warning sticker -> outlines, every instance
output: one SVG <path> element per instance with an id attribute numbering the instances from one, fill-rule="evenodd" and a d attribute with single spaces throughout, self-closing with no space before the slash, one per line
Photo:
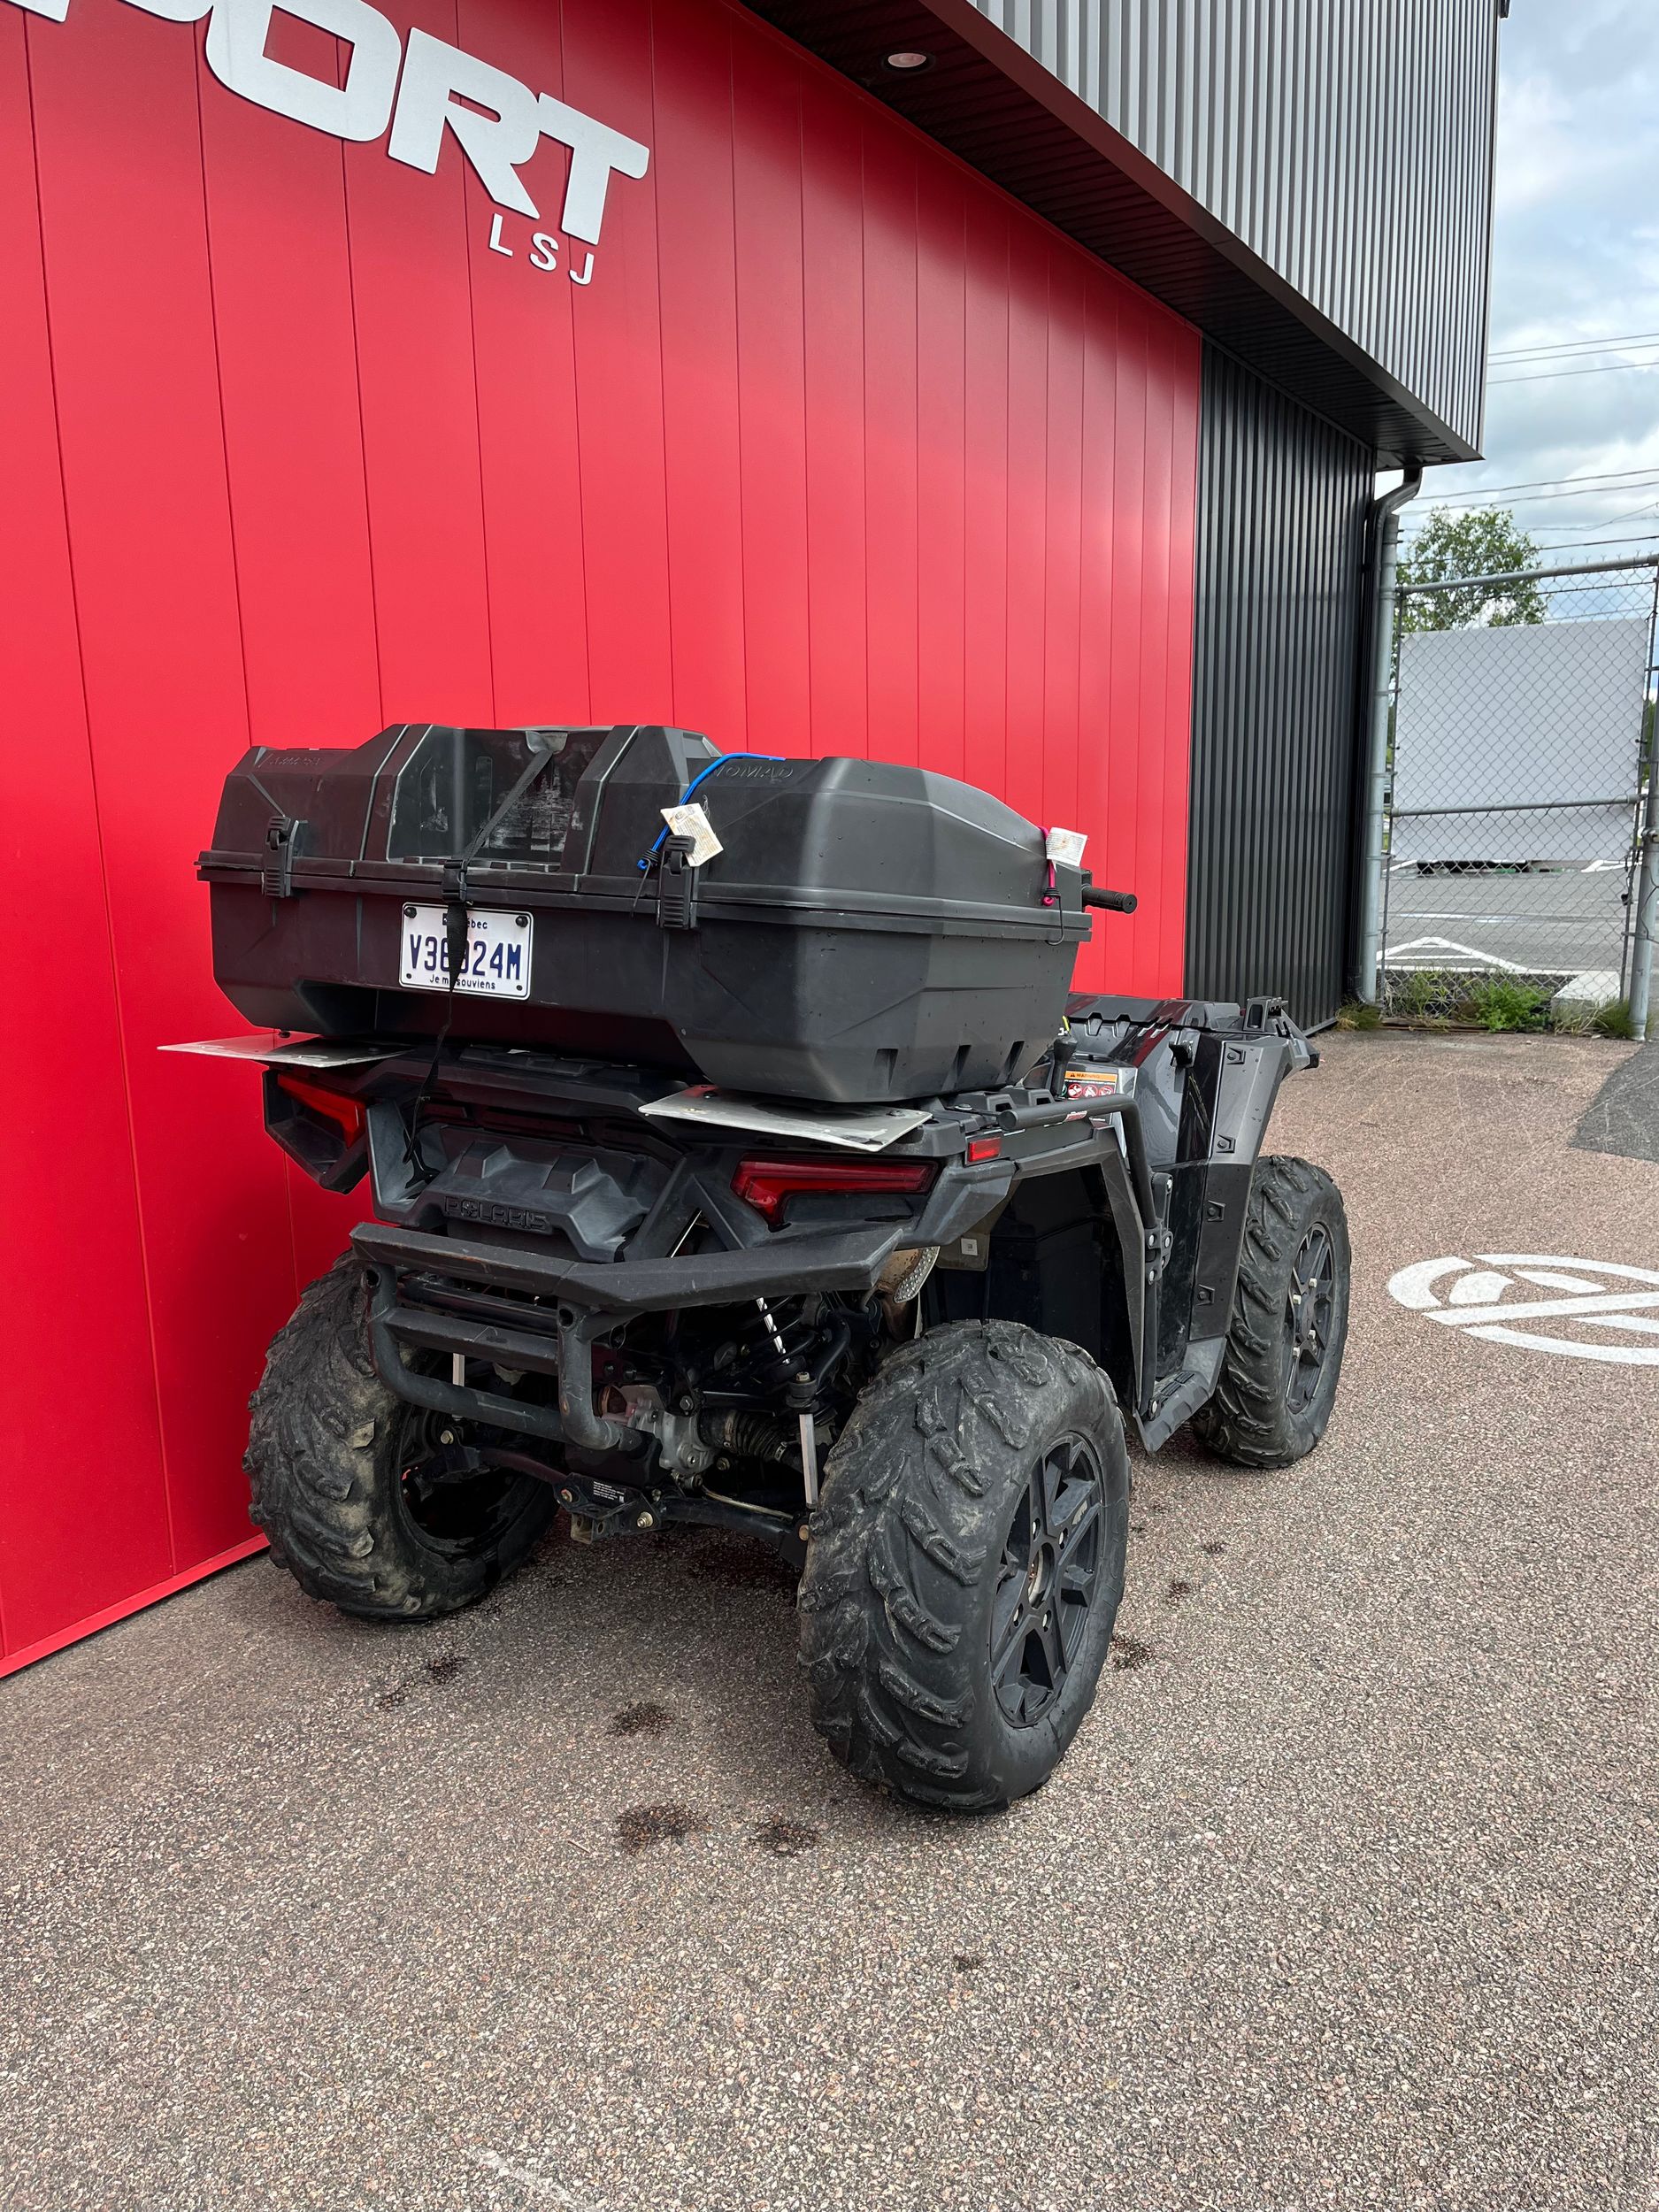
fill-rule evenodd
<path id="1" fill-rule="evenodd" d="M 1079 1066 L 1066 1069 L 1064 1079 L 1064 1096 L 1069 1099 L 1106 1098 L 1122 1094 L 1128 1087 L 1126 1079 L 1130 1071 L 1098 1066 Z"/>

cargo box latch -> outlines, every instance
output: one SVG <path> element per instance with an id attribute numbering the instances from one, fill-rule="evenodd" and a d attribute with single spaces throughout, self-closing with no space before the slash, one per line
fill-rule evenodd
<path id="1" fill-rule="evenodd" d="M 662 929 L 692 930 L 697 927 L 696 912 L 698 872 L 692 860 L 695 841 L 688 836 L 672 835 L 665 840 L 657 856 L 658 867 L 657 920 Z"/>
<path id="2" fill-rule="evenodd" d="M 260 876 L 263 894 L 271 898 L 286 898 L 293 895 L 292 873 L 293 861 L 307 824 L 302 821 L 279 814 L 271 818 L 265 833 L 266 859 Z"/>

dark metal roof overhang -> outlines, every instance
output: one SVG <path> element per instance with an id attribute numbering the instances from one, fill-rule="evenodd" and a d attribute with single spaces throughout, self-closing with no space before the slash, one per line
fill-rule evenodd
<path id="1" fill-rule="evenodd" d="M 750 10 L 818 56 L 1193 324 L 1243 363 L 1363 442 L 1383 463 L 1468 461 L 1477 451 L 1079 97 L 964 0 L 744 0 Z M 886 68 L 884 56 L 909 47 L 932 55 L 932 66 L 909 74 Z"/>

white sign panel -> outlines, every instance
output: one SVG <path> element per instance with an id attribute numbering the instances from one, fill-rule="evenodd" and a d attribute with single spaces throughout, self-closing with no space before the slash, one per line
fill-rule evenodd
<path id="1" fill-rule="evenodd" d="M 1394 861 L 1520 861 L 1622 859 L 1629 848 L 1647 673 L 1648 625 L 1645 617 L 1409 632 L 1402 639 L 1394 779 Z M 1625 800 L 1623 806 L 1586 806 L 1583 802 Z M 1570 811 L 1531 811 L 1566 803 Z M 1417 814 L 1424 809 L 1469 810 Z"/>

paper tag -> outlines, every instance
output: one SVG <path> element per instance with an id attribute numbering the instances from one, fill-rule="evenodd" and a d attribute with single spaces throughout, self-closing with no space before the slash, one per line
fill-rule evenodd
<path id="1" fill-rule="evenodd" d="M 724 849 L 701 804 L 694 803 L 662 810 L 662 817 L 672 835 L 691 838 L 694 847 L 687 856 L 687 864 L 694 869 L 701 866 Z"/>
<path id="2" fill-rule="evenodd" d="M 1045 856 L 1052 864 L 1062 864 L 1072 866 L 1081 866 L 1087 834 L 1063 828 L 1050 828 L 1046 833 Z"/>

